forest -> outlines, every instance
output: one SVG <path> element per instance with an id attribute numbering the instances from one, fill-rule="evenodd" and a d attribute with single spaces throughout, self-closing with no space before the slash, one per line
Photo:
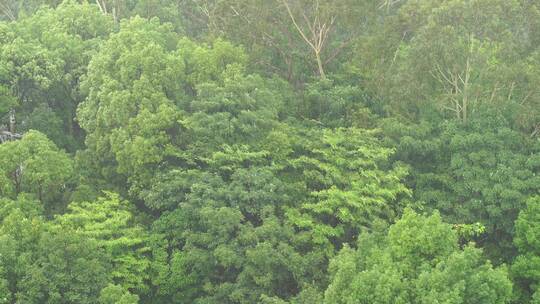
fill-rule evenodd
<path id="1" fill-rule="evenodd" d="M 540 0 L 0 0 L 0 304 L 528 304 L 540 304 Z"/>

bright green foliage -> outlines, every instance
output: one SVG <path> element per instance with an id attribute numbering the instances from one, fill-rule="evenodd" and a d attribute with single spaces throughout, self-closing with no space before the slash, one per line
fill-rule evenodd
<path id="1" fill-rule="evenodd" d="M 134 16 L 140 16 L 146 18 L 158 17 L 162 23 L 170 23 L 174 26 L 174 30 L 178 32 L 182 31 L 185 20 L 182 18 L 181 13 L 186 9 L 180 6 L 180 1 L 170 0 L 141 0 L 139 1 L 124 1 L 127 2 L 133 2 L 129 5 L 133 7 L 128 7 L 129 15 Z"/>
<path id="2" fill-rule="evenodd" d="M 15 201 L 7 198 L 2 198 L 1 201 L 0 218 L 0 222 L 6 220 L 11 213 L 20 211 L 25 217 L 32 218 L 36 218 L 40 217 L 43 213 L 43 206 L 30 195 L 26 194 L 20 194 Z"/>
<path id="3" fill-rule="evenodd" d="M 208 45 L 199 45 L 185 38 L 181 38 L 177 47 L 179 52 L 185 62 L 186 66 L 187 81 L 194 91 L 197 85 L 204 83 L 215 81 L 220 81 L 225 82 L 228 77 L 241 74 L 233 72 L 243 71 L 247 58 L 246 54 L 240 48 L 220 39 L 213 41 L 210 48 Z M 231 69 L 231 71 L 226 70 Z"/>
<path id="4" fill-rule="evenodd" d="M 5 199 L 0 200 L 0 252 L 1 286 L 7 286 L 8 293 L 1 295 L 13 303 L 96 303 L 99 292 L 106 282 L 107 276 L 107 258 L 94 241 L 81 238 L 77 235 L 67 230 L 59 230 L 43 222 L 41 207 L 39 203 L 20 195 L 16 202 Z"/>
<path id="5" fill-rule="evenodd" d="M 391 226 L 387 235 L 378 233 L 360 236 L 357 251 L 346 246 L 337 257 L 332 260 L 330 267 L 332 281 L 325 294 L 325 303 L 439 303 L 509 303 L 512 289 L 505 268 L 493 268 L 490 263 L 482 259 L 481 250 L 474 248 L 472 244 L 463 249 L 459 249 L 456 235 L 451 226 L 442 222 L 438 213 L 428 217 L 419 215 L 408 209 L 397 223 Z"/>
<path id="6" fill-rule="evenodd" d="M 393 167 L 387 162 L 393 151 L 381 146 L 376 137 L 377 132 L 351 128 L 347 129 L 327 130 L 321 133 L 308 134 L 302 143 L 306 153 L 291 161 L 289 166 L 300 174 L 300 182 L 298 186 L 303 188 L 310 194 L 300 208 L 288 209 L 289 220 L 302 231 L 308 233 L 315 244 L 336 245 L 352 241 L 362 227 L 368 227 L 372 221 L 380 218 L 392 221 L 403 207 L 398 201 L 408 196 L 411 192 L 401 183 L 407 172 L 404 167 L 397 165 Z M 314 139 L 319 137 L 319 142 Z"/>
<path id="7" fill-rule="evenodd" d="M 85 142 L 92 153 L 92 160 L 105 178 L 120 173 L 141 180 L 149 179 L 148 170 L 161 162 L 171 151 L 172 135 L 181 133 L 180 124 L 181 113 L 177 111 L 172 98 L 184 96 L 181 83 L 184 67 L 182 60 L 173 51 L 176 46 L 176 35 L 170 31 L 170 27 L 159 24 L 158 20 L 149 21 L 139 18 L 124 21 L 121 25 L 121 30 L 110 38 L 92 60 L 87 77 L 82 85 L 88 96 L 78 109 L 78 119 L 88 135 Z M 109 166 L 118 162 L 118 168 Z"/>
<path id="8" fill-rule="evenodd" d="M 113 35 L 91 62 L 88 76 L 83 85 L 87 90 L 88 96 L 85 102 L 79 107 L 78 118 L 82 126 L 88 133 L 86 143 L 93 154 L 103 176 L 108 177 L 119 173 L 125 175 L 133 186 L 132 190 L 141 191 L 152 177 L 155 168 L 166 161 L 182 162 L 186 156 L 177 148 L 185 146 L 191 135 L 185 129 L 191 127 L 191 121 L 184 118 L 187 110 L 212 105 L 210 101 L 190 102 L 195 95 L 218 94 L 217 89 L 210 82 L 216 81 L 227 86 L 233 86 L 238 76 L 243 54 L 228 43 L 217 41 L 210 47 L 198 46 L 185 39 L 179 41 L 176 33 L 172 32 L 169 26 L 159 24 L 157 19 L 147 20 L 136 18 L 123 23 L 119 32 Z M 239 117 L 244 120 L 253 118 L 247 117 Z M 118 163 L 112 167 L 107 163 Z M 205 121 L 194 120 L 199 123 Z"/>
<path id="9" fill-rule="evenodd" d="M 17 293 L 23 290 L 21 283 L 24 277 L 31 272 L 33 268 L 31 265 L 33 257 L 43 229 L 43 224 L 40 216 L 42 209 L 39 203 L 22 195 L 15 201 L 0 198 L 0 280 L 3 291 L 0 297 L 0 303 L 13 303 L 17 297 Z"/>
<path id="10" fill-rule="evenodd" d="M 325 280 L 320 270 L 325 268 L 325 256 L 334 254 L 333 241 L 338 247 L 372 219 L 382 218 L 392 220 L 401 207 L 391 203 L 410 193 L 400 182 L 406 172 L 402 167 L 388 168 L 386 162 L 392 151 L 381 147 L 373 133 L 354 129 L 325 132 L 323 144 L 309 141 L 322 133 L 313 133 L 295 146 L 281 138 L 278 132 L 268 134 L 269 139 L 292 147 L 273 153 L 267 151 L 253 152 L 246 146 L 227 146 L 204 160 L 205 170 L 174 170 L 159 176 L 159 182 L 146 195 L 152 207 L 170 209 L 156 223 L 157 232 L 168 240 L 170 267 L 163 267 L 163 261 L 156 263 L 158 285 L 162 294 L 183 295 L 194 301 L 207 301 L 211 303 L 251 303 L 267 299 L 310 298 L 300 291 L 314 284 L 319 287 Z M 254 141 L 248 134 L 242 134 L 242 128 L 233 128 L 232 137 L 218 138 L 198 136 L 205 145 L 219 140 Z M 292 153 L 297 148 L 298 158 L 287 164 L 279 164 L 283 153 Z M 289 213 L 288 221 L 306 232 L 295 235 L 295 230 L 287 222 L 280 218 L 285 210 Z M 300 210 L 292 198 L 310 200 Z M 334 208 L 343 216 L 331 219 Z M 358 156 L 358 162 L 348 162 L 353 155 Z M 306 248 L 319 247 L 323 243 L 323 249 L 310 250 Z M 361 177 L 356 175 L 358 171 L 365 172 Z M 161 256 L 166 253 L 161 251 L 154 256 Z M 289 186 L 282 179 L 292 181 Z M 336 229 L 330 226 L 337 221 Z M 352 143 L 344 138 L 355 139 Z M 341 188 L 331 187 L 333 183 Z M 257 131 L 264 131 L 264 126 Z"/>
<path id="11" fill-rule="evenodd" d="M 147 292 L 149 276 L 148 272 L 149 266 L 149 261 L 145 255 L 149 250 L 147 246 L 147 235 L 143 227 L 137 224 L 133 214 L 133 209 L 128 202 L 121 200 L 117 194 L 107 193 L 105 197 L 100 198 L 95 202 L 89 202 L 71 203 L 68 208 L 68 213 L 56 217 L 54 224 L 59 228 L 71 230 L 85 239 L 95 241 L 99 247 L 103 248 L 110 257 L 113 269 L 110 274 L 112 280 L 124 288 L 141 293 Z"/>
<path id="12" fill-rule="evenodd" d="M 6 26 L 3 39 L 2 51 L 2 73 L 1 78 L 4 85 L 9 87 L 14 92 L 19 102 L 27 104 L 31 103 L 35 104 L 36 99 L 39 99 L 41 90 L 47 90 L 56 79 L 60 77 L 61 69 L 61 63 L 59 58 L 55 58 L 54 54 L 48 50 L 35 39 L 29 39 L 25 40 L 21 35 L 11 28 Z"/>
<path id="13" fill-rule="evenodd" d="M 0 145 L 0 171 L 5 182 L 2 195 L 13 197 L 22 192 L 35 193 L 41 202 L 46 203 L 48 208 L 52 208 L 53 199 L 57 198 L 57 195 L 63 191 L 65 184 L 72 174 L 73 167 L 72 162 L 68 155 L 64 152 L 60 150 L 44 135 L 36 131 L 30 131 L 20 140 L 7 143 Z"/>
<path id="14" fill-rule="evenodd" d="M 35 260 L 31 263 L 30 268 L 24 275 L 20 284 L 20 289 L 17 295 L 21 302 L 32 303 L 57 303 L 61 304 L 68 303 L 96 303 L 99 292 L 105 285 L 107 278 L 107 270 L 106 257 L 93 240 L 84 239 L 73 233 L 66 233 L 66 231 L 52 231 L 41 234 L 35 253 Z"/>
<path id="15" fill-rule="evenodd" d="M 438 264 L 429 274 L 425 273 L 420 275 L 415 287 L 415 293 L 418 295 L 419 303 L 435 303 L 439 302 L 450 303 L 509 303 L 512 289 L 512 284 L 508 278 L 506 269 L 503 267 L 494 269 L 489 262 L 482 261 L 482 251 L 471 246 L 467 246 L 460 252 L 455 252 L 445 261 Z"/>
<path id="16" fill-rule="evenodd" d="M 99 300 L 99 304 L 138 304 L 139 300 L 138 296 L 130 294 L 130 293 L 124 290 L 119 286 L 110 284 L 103 289 L 100 294 Z"/>
<path id="17" fill-rule="evenodd" d="M 464 242 L 468 242 L 483 235 L 484 234 L 486 229 L 485 226 L 480 223 L 476 222 L 477 223 L 469 224 L 454 224 L 453 227 L 461 241 Z"/>
<path id="18" fill-rule="evenodd" d="M 512 269 L 515 276 L 520 279 L 524 294 L 524 298 L 535 293 L 534 299 L 538 297 L 538 289 L 540 281 L 540 258 L 539 260 L 540 246 L 539 240 L 540 232 L 540 224 L 539 218 L 540 199 L 536 196 L 527 201 L 527 206 L 520 213 L 516 223 L 516 232 L 514 242 L 520 253 L 515 260 Z"/>

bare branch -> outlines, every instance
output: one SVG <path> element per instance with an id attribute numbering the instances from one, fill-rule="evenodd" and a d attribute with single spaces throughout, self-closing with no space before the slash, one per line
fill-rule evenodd
<path id="1" fill-rule="evenodd" d="M 96 0 L 96 4 L 97 4 L 102 14 L 106 14 L 108 13 L 107 10 L 106 4 L 104 0 Z"/>
<path id="2" fill-rule="evenodd" d="M 308 45 L 315 51 L 317 50 L 317 49 L 313 43 L 308 39 L 304 32 L 300 27 L 297 22 L 287 2 L 287 0 L 282 0 L 281 2 L 284 4 L 287 10 L 289 16 L 295 27 L 299 33 Z"/>
<path id="3" fill-rule="evenodd" d="M 520 105 L 524 105 L 532 94 L 534 92 L 530 91 L 529 92 L 525 97 L 524 97 L 520 103 Z"/>
<path id="4" fill-rule="evenodd" d="M 16 17 L 12 10 L 9 6 L 10 5 L 3 2 L 5 1 L 0 1 L 0 9 L 5 16 L 11 21 L 15 21 L 16 19 Z"/>
<path id="5" fill-rule="evenodd" d="M 540 131 L 540 124 L 536 124 L 534 129 L 530 136 L 532 138 L 534 138 Z"/>
<path id="6" fill-rule="evenodd" d="M 336 58 L 341 52 L 344 49 L 354 40 L 353 37 L 350 37 L 349 39 L 341 43 L 334 51 L 325 61 L 325 65 L 328 64 Z"/>

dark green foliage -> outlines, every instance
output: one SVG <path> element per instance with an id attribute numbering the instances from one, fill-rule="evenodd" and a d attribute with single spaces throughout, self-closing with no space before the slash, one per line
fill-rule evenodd
<path id="1" fill-rule="evenodd" d="M 425 122 L 417 126 L 407 126 L 392 121 L 386 122 L 385 131 L 392 137 L 400 136 L 396 157 L 410 164 L 413 168 L 411 182 L 417 200 L 424 202 L 427 208 L 438 209 L 450 222 L 471 224 L 479 222 L 485 226 L 487 233 L 477 238 L 480 243 L 490 249 L 489 253 L 499 261 L 510 261 L 514 254 L 512 239 L 514 228 L 514 222 L 519 212 L 525 205 L 525 199 L 539 190 L 537 173 L 539 166 L 536 146 L 526 136 L 512 129 L 507 120 L 500 114 L 485 110 L 473 116 L 466 125 L 456 122 L 448 122 L 437 127 Z"/>

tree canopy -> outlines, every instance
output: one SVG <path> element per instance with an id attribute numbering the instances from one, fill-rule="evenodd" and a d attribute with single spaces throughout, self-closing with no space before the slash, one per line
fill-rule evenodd
<path id="1" fill-rule="evenodd" d="M 249 0 L 0 0 L 0 299 L 0 304 L 136 304 L 187 303 L 204 304 L 501 303 L 540 303 L 540 3 L 526 0 Z"/>

